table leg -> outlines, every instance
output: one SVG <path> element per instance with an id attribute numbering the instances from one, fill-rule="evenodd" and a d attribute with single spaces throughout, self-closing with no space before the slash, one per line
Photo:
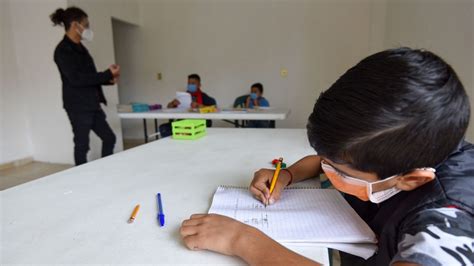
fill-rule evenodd
<path id="1" fill-rule="evenodd" d="M 229 123 L 233 125 L 237 128 L 239 127 L 239 125 L 238 120 L 231 121 L 229 120 L 223 119 L 225 120 L 221 120 L 228 123 Z"/>
<path id="2" fill-rule="evenodd" d="M 143 119 L 144 133 L 145 144 L 146 143 L 148 143 L 148 139 L 147 128 L 147 124 L 146 119 Z"/>
<path id="3" fill-rule="evenodd" d="M 157 119 L 154 119 L 155 133 L 155 140 L 158 140 L 158 124 Z"/>

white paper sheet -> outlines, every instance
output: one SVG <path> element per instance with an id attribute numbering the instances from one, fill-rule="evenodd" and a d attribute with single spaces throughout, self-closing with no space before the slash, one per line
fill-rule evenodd
<path id="1" fill-rule="evenodd" d="M 230 217 L 255 227 L 277 241 L 284 243 L 293 244 L 297 243 L 304 244 L 318 243 L 327 246 L 332 243 L 335 248 L 339 244 L 372 244 L 376 243 L 376 237 L 370 228 L 357 214 L 344 199 L 338 191 L 331 189 L 301 188 L 285 189 L 280 200 L 275 204 L 266 207 L 251 195 L 247 188 L 242 188 L 219 186 L 215 194 L 209 213 L 216 213 Z M 356 252 L 358 256 L 367 257 L 367 248 L 362 252 Z M 345 251 L 354 254 L 349 247 Z M 375 250 L 375 245 L 368 245 L 373 248 L 372 255 Z"/>
<path id="2" fill-rule="evenodd" d="M 192 107 L 191 106 L 192 99 L 190 94 L 186 92 L 176 92 L 176 98 L 180 103 L 178 106 L 178 108 L 184 108 L 182 109 L 188 108 Z"/>

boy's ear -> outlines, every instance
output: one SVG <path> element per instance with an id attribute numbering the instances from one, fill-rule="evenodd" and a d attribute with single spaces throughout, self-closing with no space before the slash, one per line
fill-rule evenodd
<path id="1" fill-rule="evenodd" d="M 410 191 L 415 189 L 431 181 L 435 178 L 435 173 L 431 171 L 427 170 L 415 170 L 411 172 L 398 178 L 397 181 L 396 187 L 404 191 Z"/>

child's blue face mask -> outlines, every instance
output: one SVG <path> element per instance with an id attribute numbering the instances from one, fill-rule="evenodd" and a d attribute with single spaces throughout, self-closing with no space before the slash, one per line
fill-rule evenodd
<path id="1" fill-rule="evenodd" d="M 257 94 L 255 93 L 251 93 L 250 95 L 251 99 L 255 100 L 256 98 L 257 100 Z"/>
<path id="2" fill-rule="evenodd" d="M 188 84 L 187 87 L 187 91 L 191 93 L 193 93 L 197 91 L 197 85 L 195 84 Z"/>

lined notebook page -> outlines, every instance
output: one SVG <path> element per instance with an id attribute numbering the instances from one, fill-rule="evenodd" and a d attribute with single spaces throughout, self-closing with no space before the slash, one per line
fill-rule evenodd
<path id="1" fill-rule="evenodd" d="M 280 242 L 333 243 L 376 243 L 376 237 L 370 228 L 357 214 L 344 199 L 338 191 L 332 189 L 298 188 L 285 189 L 280 200 L 276 203 L 266 207 L 251 195 L 247 188 L 219 186 L 216 191 L 209 212 L 224 215 L 230 217 L 257 228 L 272 238 Z"/>

